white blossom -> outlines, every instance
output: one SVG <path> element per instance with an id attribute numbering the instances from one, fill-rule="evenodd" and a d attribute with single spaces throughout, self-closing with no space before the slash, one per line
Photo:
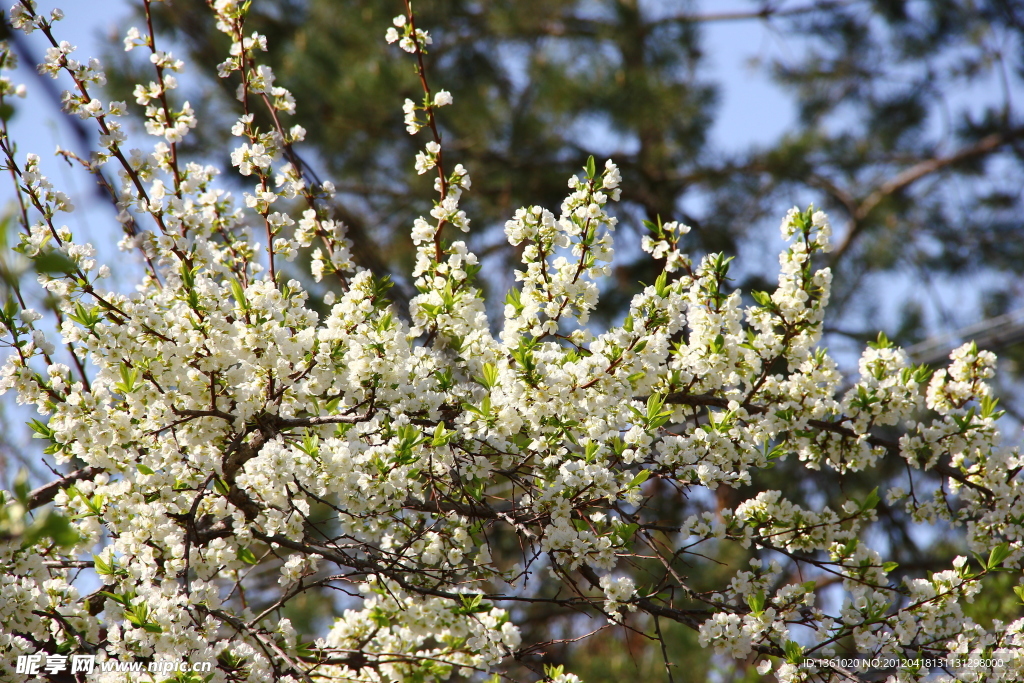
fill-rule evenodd
<path id="1" fill-rule="evenodd" d="M 622 319 L 604 328 L 590 321 L 611 271 L 622 177 L 615 163 L 588 161 L 557 211 L 536 205 L 515 210 L 504 233 L 521 255 L 496 337 L 476 275 L 482 262 L 458 233 L 471 229 L 463 198 L 473 185 L 463 165 L 448 166 L 440 140 L 428 141 L 412 163 L 420 174 L 434 170 L 434 206 L 407 226 L 415 250 L 407 317 L 390 302 L 383 277 L 355 265 L 345 226 L 330 210 L 335 185 L 308 177 L 289 151 L 307 132 L 297 124 L 265 129 L 251 110 L 237 116 L 228 170 L 249 178 L 239 200 L 218 177 L 222 170 L 180 158 L 177 145 L 202 119 L 189 105 L 164 106 L 183 64 L 135 28 L 123 44 L 149 50 L 153 79 L 134 88 L 153 147 L 122 151 L 124 103 L 104 103 L 89 89 L 105 81 L 98 63 L 75 61 L 70 43 L 48 46 L 42 72 L 76 79 L 81 88 L 64 96 L 66 110 L 101 131 L 99 163 L 110 164 L 122 247 L 147 268 L 133 288 L 117 289 L 102 253 L 57 218 L 75 206 L 42 172 L 38 155 L 6 159 L 31 212 L 20 227 L 17 272 L 38 274 L 37 310 L 12 300 L 0 312 L 6 342 L 0 392 L 38 412 L 32 428 L 58 466 L 81 469 L 52 489 L 53 515 L 74 532 L 65 539 L 27 536 L 30 508 L 48 494 L 4 494 L 0 549 L 0 677 L 24 681 L 8 664 L 40 642 L 108 659 L 190 657 L 244 670 L 248 680 L 300 680 L 313 651 L 319 678 L 366 682 L 470 678 L 500 671 L 523 652 L 516 598 L 597 613 L 644 630 L 646 613 L 696 629 L 700 644 L 732 659 L 760 658 L 756 671 L 786 681 L 835 676 L 797 666 L 843 641 L 866 653 L 905 656 L 1011 652 L 1010 680 L 1022 679 L 1024 620 L 980 624 L 965 606 L 986 594 L 988 574 L 1021 569 L 1024 553 L 1021 454 L 1000 440 L 992 386 L 995 356 L 971 343 L 954 350 L 949 366 L 930 374 L 881 337 L 861 354 L 855 377 L 846 379 L 820 343 L 832 272 L 814 266 L 830 248 L 830 223 L 821 211 L 792 209 L 780 225 L 786 241 L 774 290 L 743 297 L 728 284 L 728 258 L 713 253 L 691 262 L 684 249 L 688 227 L 676 221 L 647 223 L 641 246 L 662 269 L 653 284 L 638 286 Z M 231 47 L 218 72 L 236 79 L 240 99 L 276 118 L 296 105 L 262 60 L 268 38 L 244 29 L 248 2 L 216 0 L 210 9 Z M 902 569 L 889 562 L 872 529 L 883 512 L 946 528 L 956 557 L 946 566 Z M 785 458 L 811 482 L 819 469 L 874 475 L 883 464 L 910 480 L 879 479 L 879 490 L 798 498 L 764 486 L 764 473 Z M 321 582 L 348 592 L 346 609 L 313 644 L 305 644 L 279 607 Z M 453 101 L 443 89 L 402 106 L 410 134 Z M 386 39 L 422 56 L 431 39 L 404 14 L 394 19 Z M 53 23 L 26 0 L 10 12 L 11 25 L 28 33 Z M 729 577 L 708 592 L 688 577 L 706 561 L 720 562 Z M 318 284 L 290 278 L 280 261 L 294 261 Z M 84 561 L 102 582 L 101 594 L 78 571 Z M 563 683 L 580 679 L 553 665 L 546 678 Z M 0 80 L 0 98 L 21 94 L 8 80 Z M 265 612 L 269 580 L 281 590 Z"/>

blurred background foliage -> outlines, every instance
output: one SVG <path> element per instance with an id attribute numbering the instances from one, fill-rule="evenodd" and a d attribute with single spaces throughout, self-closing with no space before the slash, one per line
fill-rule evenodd
<path id="1" fill-rule="evenodd" d="M 959 343 L 956 327 L 981 320 L 987 343 L 1004 357 L 1003 405 L 1016 418 L 1022 352 L 1021 271 L 1024 267 L 1024 119 L 1020 111 L 1024 73 L 1024 4 L 1017 0 L 762 0 L 728 3 L 663 0 L 420 0 L 416 22 L 434 35 L 427 68 L 431 87 L 452 91 L 456 105 L 438 111 L 449 166 L 463 162 L 474 179 L 465 207 L 474 222 L 469 244 L 485 261 L 483 284 L 495 310 L 511 286 L 515 256 L 501 229 L 517 206 L 536 203 L 557 211 L 569 177 L 589 156 L 614 159 L 624 174 L 616 270 L 603 295 L 602 320 L 618 320 L 640 281 L 653 282 L 659 268 L 639 252 L 642 219 L 678 220 L 693 226 L 686 247 L 695 260 L 709 251 L 738 255 L 733 284 L 744 291 L 774 289 L 778 222 L 791 205 L 813 203 L 829 212 L 834 228 L 834 286 L 825 339 L 847 369 L 854 366 L 852 351 L 884 330 L 898 344 L 909 346 L 943 333 L 951 336 L 915 348 L 918 360 L 935 363 Z M 422 92 L 407 55 L 384 43 L 383 34 L 403 5 L 396 0 L 256 0 L 246 26 L 267 36 L 272 50 L 262 56 L 300 105 L 285 125 L 302 124 L 308 132 L 302 154 L 315 176 L 332 179 L 340 190 L 333 211 L 348 224 L 358 262 L 396 280 L 395 298 L 400 307 L 413 294 L 408 278 L 413 254 L 406 236 L 413 218 L 428 211 L 434 195 L 431 182 L 414 174 L 411 158 L 427 139 L 406 135 L 400 105 L 405 97 L 420 101 Z M 592 683 L 633 677 L 679 680 L 759 680 L 751 662 L 724 661 L 698 646 L 695 634 L 679 624 L 628 622 L 569 647 L 567 643 L 601 625 L 589 615 L 553 615 L 519 606 L 515 615 L 527 642 L 562 640 L 529 655 L 530 663 L 560 663 Z M 722 149 L 711 136 L 724 90 L 710 66 L 717 47 L 706 40 L 708 26 L 723 21 L 757 22 L 786 48 L 755 58 L 755 68 L 778 84 L 798 112 L 795 125 L 772 141 Z M 159 46 L 189 58 L 184 90 L 203 122 L 179 150 L 228 169 L 236 82 L 215 77 L 228 45 L 210 22 L 204 0 L 175 0 L 152 5 Z M 780 489 L 792 500 L 816 507 L 864 496 L 877 485 L 922 477 L 894 461 L 867 475 L 809 471 L 791 457 L 738 491 L 660 491 L 662 523 L 672 524 L 699 510 L 728 508 L 761 490 Z M 901 509 L 887 507 L 882 497 L 875 539 L 900 566 L 893 579 L 943 568 L 964 548 L 945 528 L 916 526 Z M 153 79 L 147 55 L 110 45 L 107 95 L 133 103 L 133 84 Z M 749 564 L 750 557 L 720 557 L 711 548 L 707 559 L 678 567 L 696 591 L 709 591 Z M 282 614 L 314 636 L 347 602 L 310 596 Z M 971 616 L 982 621 L 1019 616 L 1021 606 L 1008 597 L 973 604 Z M 495 558 L 514 563 L 518 545 L 498 535 Z M 822 582 L 821 601 L 834 607 L 839 587 Z M 276 573 L 268 567 L 267 592 L 276 587 Z M 786 562 L 785 580 L 802 580 Z M 665 647 L 652 637 L 660 626 Z M 993 333 L 988 319 L 1004 320 Z"/>

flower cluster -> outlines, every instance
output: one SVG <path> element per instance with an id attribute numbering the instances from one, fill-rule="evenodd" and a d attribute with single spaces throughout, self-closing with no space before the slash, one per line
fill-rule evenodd
<path id="1" fill-rule="evenodd" d="M 232 44 L 219 73 L 233 83 L 243 108 L 230 130 L 239 139 L 226 170 L 183 160 L 178 146 L 200 122 L 192 109 L 171 99 L 182 64 L 138 28 L 127 32 L 125 49 L 148 49 L 155 77 L 134 90 L 155 143 L 150 151 L 122 150 L 124 104 L 100 102 L 89 91 L 105 81 L 98 64 L 76 62 L 32 0 L 20 0 L 10 12 L 13 26 L 51 41 L 43 70 L 68 81 L 67 110 L 95 124 L 101 150 L 87 166 L 110 185 L 128 249 L 146 269 L 133 291 L 110 289 L 97 252 L 58 220 L 75 207 L 40 171 L 38 156 L 17 158 L 4 130 L 0 150 L 24 207 L 18 253 L 36 266 L 52 323 L 28 304 L 17 283 L 0 308 L 8 354 L 0 372 L 0 390 L 39 413 L 30 425 L 57 466 L 77 468 L 42 488 L 4 494 L 0 530 L 0 679 L 28 680 L 12 668 L 17 656 L 45 647 L 123 660 L 174 657 L 216 662 L 213 681 L 430 680 L 490 675 L 523 662 L 541 670 L 514 619 L 532 604 L 646 629 L 668 618 L 697 631 L 701 644 L 731 658 L 759 657 L 758 671 L 784 681 L 843 680 L 848 671 L 800 665 L 851 641 L 863 652 L 914 658 L 1006 650 L 1015 658 L 1000 671 L 976 671 L 976 681 L 1024 678 L 1024 619 L 981 623 L 966 608 L 998 573 L 1024 567 L 1024 459 L 998 437 L 992 354 L 968 344 L 954 352 L 948 370 L 915 367 L 882 336 L 864 352 L 848 386 L 820 342 L 832 275 L 820 259 L 829 249 L 830 226 L 821 211 L 793 209 L 781 224 L 787 244 L 775 290 L 744 295 L 730 286 L 730 258 L 713 253 L 693 262 L 682 250 L 689 228 L 676 222 L 649 221 L 642 247 L 663 265 L 653 284 L 638 287 L 621 322 L 601 331 L 590 320 L 611 267 L 621 178 L 615 163 L 587 161 L 557 213 L 539 206 L 521 208 L 504 227 L 522 259 L 496 337 L 476 278 L 481 264 L 460 234 L 471 229 L 461 199 L 473 186 L 462 164 L 448 165 L 434 114 L 453 100 L 444 90 L 404 103 L 408 131 L 432 135 L 414 161 L 417 171 L 434 174 L 435 206 L 409 226 L 416 252 L 408 319 L 388 300 L 389 281 L 355 263 L 343 224 L 332 218 L 333 184 L 312 180 L 294 147 L 306 131 L 285 123 L 296 102 L 260 58 L 268 39 L 243 29 L 249 2 L 215 0 L 212 19 Z M 871 544 L 883 513 L 951 527 L 974 557 L 905 572 Z M 884 472 L 872 492 L 852 487 L 827 500 L 761 485 L 782 464 L 810 479 L 819 472 L 905 471 L 910 493 Z M 299 634 L 281 610 L 299 596 L 328 596 L 335 621 L 322 634 Z M 421 59 L 430 39 L 409 14 L 396 18 L 386 38 Z M 729 578 L 713 591 L 698 590 L 690 573 L 707 559 L 729 566 Z M 300 262 L 308 252 L 309 277 L 331 291 L 319 302 L 306 277 L 286 275 L 280 260 Z M 87 566 L 101 579 L 103 589 L 83 596 L 78 572 Z M 53 524 L 36 529 L 24 515 L 52 503 Z M 218 178 L 236 172 L 246 188 L 237 200 Z M 906 669 L 890 680 L 933 681 L 930 671 Z M 545 680 L 570 683 L 578 677 L 549 665 Z M 1 79 L 0 104 L 22 91 Z M 0 46 L 0 66 L 11 67 L 10 51 Z"/>

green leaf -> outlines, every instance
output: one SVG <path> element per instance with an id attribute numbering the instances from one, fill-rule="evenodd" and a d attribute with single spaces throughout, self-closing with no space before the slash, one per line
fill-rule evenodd
<path id="1" fill-rule="evenodd" d="M 486 485 L 486 481 L 482 479 L 474 479 L 466 484 L 465 489 L 472 499 L 482 503 Z"/>
<path id="2" fill-rule="evenodd" d="M 237 279 L 231 278 L 229 281 L 230 288 L 235 299 L 243 311 L 249 310 L 249 304 L 246 298 L 243 286 L 241 284 Z"/>
<path id="3" fill-rule="evenodd" d="M 135 465 L 139 472 L 145 475 L 150 475 L 154 474 L 154 470 L 143 464 L 139 463 Z"/>
<path id="4" fill-rule="evenodd" d="M 74 272 L 76 269 L 75 265 L 67 256 L 60 252 L 51 250 L 46 252 L 41 253 L 33 259 L 37 272 L 50 274 L 61 273 L 66 274 Z"/>
<path id="5" fill-rule="evenodd" d="M 432 447 L 440 447 L 449 443 L 451 439 L 455 434 L 455 431 L 448 431 L 442 423 L 438 423 L 434 431 L 431 442 Z"/>
<path id="6" fill-rule="evenodd" d="M 981 410 L 980 414 L 982 418 L 986 418 L 999 419 L 1006 411 L 996 411 L 996 408 L 999 402 L 999 398 L 995 398 L 990 395 L 987 395 L 982 398 L 981 405 Z"/>
<path id="7" fill-rule="evenodd" d="M 669 289 L 667 285 L 667 271 L 662 271 L 657 278 L 655 282 L 655 288 L 656 292 L 659 297 L 665 297 L 668 293 Z"/>
<path id="8" fill-rule="evenodd" d="M 94 554 L 93 557 L 94 568 L 97 574 L 102 575 L 109 575 L 113 573 L 113 567 L 99 556 Z"/>
<path id="9" fill-rule="evenodd" d="M 236 558 L 245 563 L 250 565 L 254 565 L 258 564 L 258 559 L 255 555 L 249 548 L 239 547 L 236 553 Z"/>
<path id="10" fill-rule="evenodd" d="M 130 606 L 130 602 L 131 598 L 129 594 L 119 595 L 121 594 L 116 594 L 106 591 L 99 591 L 100 595 L 103 595 L 124 606 Z"/>
<path id="11" fill-rule="evenodd" d="M 892 561 L 888 561 L 883 564 L 883 569 L 886 573 L 890 573 L 896 570 L 900 565 L 896 562 Z"/>
<path id="12" fill-rule="evenodd" d="M 33 419 L 27 424 L 35 434 L 32 438 L 37 438 L 52 439 L 53 434 L 53 430 L 37 419 Z"/>
<path id="13" fill-rule="evenodd" d="M 521 295 L 520 290 L 516 288 L 512 288 L 507 293 L 505 299 L 505 304 L 513 307 L 517 313 L 521 312 L 524 307 L 521 302 Z"/>
<path id="14" fill-rule="evenodd" d="M 986 567 L 989 571 L 993 571 L 1000 567 L 1011 553 L 1010 547 L 1008 543 L 1004 542 L 991 549 Z"/>
<path id="15" fill-rule="evenodd" d="M 296 644 L 296 651 L 297 655 L 304 658 L 308 658 L 313 656 L 316 648 L 316 644 L 313 640 L 308 642 L 304 642 Z"/>
<path id="16" fill-rule="evenodd" d="M 873 509 L 880 503 L 880 497 L 878 493 L 878 487 L 875 487 L 868 495 L 860 505 L 860 511 L 864 512 L 868 510 Z"/>
<path id="17" fill-rule="evenodd" d="M 784 647 L 787 662 L 796 665 L 800 664 L 803 660 L 803 647 L 798 643 L 788 639 Z"/>
<path id="18" fill-rule="evenodd" d="M 587 173 L 588 179 L 594 179 L 596 176 L 596 165 L 594 156 L 590 155 L 587 161 L 586 165 L 584 169 Z"/>
<path id="19" fill-rule="evenodd" d="M 378 607 L 374 607 L 370 614 L 370 619 L 374 624 L 380 628 L 386 628 L 390 626 L 390 621 L 385 612 Z"/>
<path id="20" fill-rule="evenodd" d="M 483 602 L 483 596 L 480 594 L 462 594 L 460 597 L 461 605 L 455 609 L 455 614 L 466 615 L 490 611 L 493 606 L 489 603 Z"/>
<path id="21" fill-rule="evenodd" d="M 630 483 L 627 487 L 629 489 L 640 486 L 642 484 L 648 479 L 651 473 L 649 470 L 644 469 L 637 473 L 633 478 Z"/>
<path id="22" fill-rule="evenodd" d="M 760 617 L 764 612 L 764 607 L 766 600 L 765 592 L 762 590 L 754 595 L 748 595 L 746 599 L 747 603 L 755 617 Z"/>
<path id="23" fill-rule="evenodd" d="M 710 347 L 710 351 L 715 354 L 720 354 L 723 350 L 725 346 L 725 340 L 723 334 L 718 334 L 712 343 Z"/>
<path id="24" fill-rule="evenodd" d="M 628 524 L 621 524 L 615 527 L 612 534 L 617 538 L 620 544 L 624 545 L 630 542 L 639 529 L 639 525 L 635 523 Z"/>
<path id="25" fill-rule="evenodd" d="M 653 422 L 662 414 L 661 410 L 664 403 L 664 397 L 654 394 L 653 394 L 648 397 L 646 404 L 646 418 L 648 422 Z"/>
<path id="26" fill-rule="evenodd" d="M 868 343 L 868 346 L 873 349 L 887 349 L 893 346 L 892 342 L 887 337 L 884 333 L 880 331 L 875 341 Z"/>
<path id="27" fill-rule="evenodd" d="M 772 303 L 771 296 L 767 292 L 754 290 L 756 291 L 751 291 L 751 296 L 758 305 L 762 307 L 769 308 L 773 305 Z"/>
<path id="28" fill-rule="evenodd" d="M 67 316 L 72 320 L 93 331 L 95 326 L 101 321 L 101 309 L 97 306 L 86 308 L 79 302 L 75 302 L 75 311 Z"/>
<path id="29" fill-rule="evenodd" d="M 68 518 L 52 509 L 47 509 L 39 515 L 25 531 L 21 544 L 22 548 L 27 548 L 37 544 L 44 539 L 48 539 L 54 544 L 61 547 L 72 547 L 80 541 L 81 537 L 71 524 Z"/>
<path id="30" fill-rule="evenodd" d="M 483 365 L 483 376 L 477 379 L 478 382 L 488 389 L 491 389 L 497 385 L 499 373 L 497 367 L 493 364 L 488 362 Z"/>
<path id="31" fill-rule="evenodd" d="M 656 222 L 652 223 L 653 222 L 644 220 L 644 225 L 654 233 L 659 239 L 663 239 L 665 235 L 662 218 L 659 213 L 656 216 Z"/>
<path id="32" fill-rule="evenodd" d="M 545 678 L 550 679 L 558 678 L 564 674 L 564 665 L 560 665 L 544 664 L 544 672 Z"/>
<path id="33" fill-rule="evenodd" d="M 922 364 L 914 367 L 914 379 L 919 384 L 923 384 L 927 383 L 933 373 L 933 369 L 926 364 Z"/>
<path id="34" fill-rule="evenodd" d="M 27 468 L 22 467 L 19 471 L 15 479 L 13 488 L 16 499 L 27 509 L 30 492 L 31 491 L 28 480 L 29 476 Z"/>
<path id="35" fill-rule="evenodd" d="M 127 394 L 131 393 L 137 389 L 136 385 L 139 375 L 139 371 L 125 364 L 121 364 L 118 369 L 121 381 L 114 386 L 120 393 Z"/>

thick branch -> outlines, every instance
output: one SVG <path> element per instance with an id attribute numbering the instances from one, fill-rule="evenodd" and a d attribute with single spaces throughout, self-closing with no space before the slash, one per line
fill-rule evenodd
<path id="1" fill-rule="evenodd" d="M 28 509 L 33 510 L 51 502 L 59 491 L 79 481 L 90 480 L 104 470 L 99 467 L 86 467 L 71 473 L 60 479 L 42 486 L 30 492 L 28 500 Z"/>
<path id="2" fill-rule="evenodd" d="M 763 21 L 812 13 L 833 11 L 864 1 L 862 0 L 836 0 L 816 2 L 787 8 L 780 7 L 780 2 L 763 2 L 761 9 L 698 13 L 681 13 L 657 18 L 645 23 L 647 29 L 662 26 L 681 24 L 710 23 L 757 20 Z M 618 27 L 608 22 L 576 16 L 572 16 L 529 27 L 533 30 L 525 32 L 529 37 L 535 31 L 541 35 L 562 36 L 586 36 L 590 37 L 606 35 Z"/>
<path id="3" fill-rule="evenodd" d="M 818 12 L 834 11 L 843 7 L 855 4 L 861 0 L 838 0 L 830 2 L 826 1 L 818 2 L 787 8 L 777 7 L 777 3 L 765 2 L 759 10 L 714 12 L 710 13 L 674 15 L 657 20 L 652 24 L 687 23 L 705 23 L 754 20 L 765 20 Z"/>

